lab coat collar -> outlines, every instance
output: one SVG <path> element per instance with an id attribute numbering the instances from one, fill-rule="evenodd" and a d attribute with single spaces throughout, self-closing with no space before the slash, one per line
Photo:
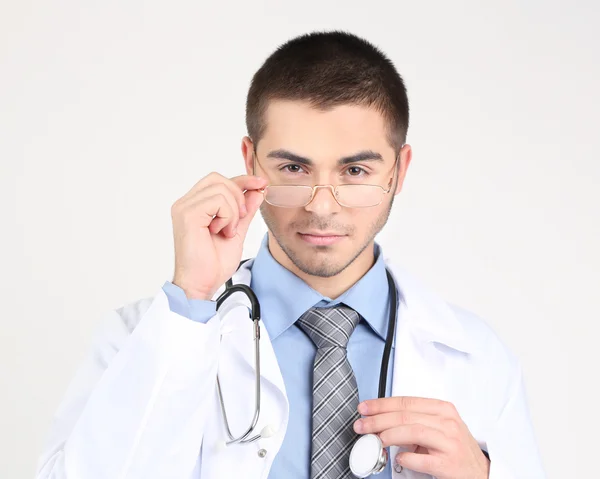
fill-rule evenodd
<path id="1" fill-rule="evenodd" d="M 426 286 L 418 279 L 403 268 L 386 257 L 384 262 L 392 274 L 398 290 L 399 308 L 398 322 L 402 323 L 412 331 L 422 343 L 439 343 L 465 353 L 472 353 L 478 350 L 478 346 L 469 336 L 464 326 L 448 303 Z M 250 284 L 251 276 L 251 270 L 254 258 L 245 263 L 236 273 L 233 279 L 234 283 Z"/>

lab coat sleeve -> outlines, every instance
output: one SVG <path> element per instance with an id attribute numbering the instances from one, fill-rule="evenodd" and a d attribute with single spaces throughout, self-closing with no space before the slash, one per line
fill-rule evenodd
<path id="1" fill-rule="evenodd" d="M 216 315 L 205 324 L 192 321 L 171 311 L 165 294 L 162 290 L 144 308 L 141 302 L 110 314 L 103 323 L 105 327 L 94 343 L 92 350 L 74 379 L 55 417 L 48 442 L 40 460 L 36 478 L 41 479 L 86 479 L 189 478 L 197 460 L 201 445 L 207 409 L 214 397 L 219 340 L 219 320 Z"/>
<path id="2" fill-rule="evenodd" d="M 487 448 L 490 458 L 490 470 L 489 479 L 545 479 L 545 476 L 528 408 L 524 383 L 520 365 L 516 362 L 516 372 L 513 377 L 510 393 L 500 415 L 497 420 L 487 444 Z"/>

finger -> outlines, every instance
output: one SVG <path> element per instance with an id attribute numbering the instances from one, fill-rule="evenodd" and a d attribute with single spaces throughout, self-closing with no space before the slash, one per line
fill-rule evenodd
<path id="1" fill-rule="evenodd" d="M 224 185 L 226 190 L 224 196 L 231 208 L 232 216 L 229 220 L 219 218 L 209 226 L 209 231 L 214 234 L 218 234 L 220 231 L 224 236 L 232 238 L 236 235 L 241 213 L 239 202 L 235 197 L 228 185 Z"/>
<path id="2" fill-rule="evenodd" d="M 257 191 L 249 191 L 244 194 L 246 198 L 247 211 L 247 215 L 240 219 L 238 227 L 238 233 L 245 237 L 250 224 L 256 213 L 264 200 L 264 193 Z"/>
<path id="3" fill-rule="evenodd" d="M 264 178 L 259 176 L 251 175 L 242 175 L 235 177 L 231 178 L 231 181 L 237 185 L 240 189 L 244 191 L 251 190 L 257 190 L 263 188 L 267 185 L 268 181 Z"/>
<path id="4" fill-rule="evenodd" d="M 223 194 L 218 193 L 209 197 L 198 200 L 199 205 L 189 205 L 188 208 L 191 212 L 193 206 L 200 207 L 201 202 L 202 209 L 201 218 L 199 218 L 199 226 L 208 226 L 209 231 L 213 234 L 217 234 L 226 226 L 235 220 L 237 216 L 237 212 L 231 207 L 231 202 L 227 200 Z M 237 210 L 237 205 L 234 209 Z"/>
<path id="5" fill-rule="evenodd" d="M 244 194 L 245 191 L 257 190 L 266 186 L 266 182 L 263 178 L 246 175 L 235 177 L 231 179 L 226 179 L 224 183 L 232 192 L 235 196 L 236 201 L 238 202 L 240 213 L 240 217 L 245 217 L 247 213 L 246 197 Z"/>
<path id="6" fill-rule="evenodd" d="M 224 236 L 231 238 L 234 237 L 237 231 L 232 225 L 232 221 L 228 218 L 214 218 L 209 227 L 209 231 L 212 235 L 216 235 L 220 233 Z"/>
<path id="7" fill-rule="evenodd" d="M 221 205 L 215 214 L 208 228 L 211 234 L 215 235 L 223 232 L 224 235 L 229 236 L 235 236 L 232 232 L 234 229 L 233 225 L 237 222 L 237 218 L 239 214 L 237 210 L 237 206 L 232 206 L 231 201 L 226 199 L 225 195 L 216 195 L 207 199 L 209 203 L 213 198 L 221 204 Z"/>
<path id="8" fill-rule="evenodd" d="M 195 202 L 199 198 L 211 196 L 215 194 L 215 188 L 227 189 L 233 196 L 237 205 L 237 208 L 243 216 L 245 213 L 245 199 L 242 190 L 232 181 L 217 173 L 211 173 L 192 188 L 180 201 L 182 203 Z"/>
<path id="9" fill-rule="evenodd" d="M 370 400 L 367 400 L 359 404 L 358 411 L 361 415 L 368 416 L 390 412 L 407 410 L 427 414 L 431 414 L 452 417 L 456 414 L 456 410 L 452 403 L 436 399 L 405 396 L 399 396 L 395 397 L 389 397 Z"/>
<path id="10" fill-rule="evenodd" d="M 397 446 L 418 445 L 430 449 L 435 449 L 440 451 L 444 451 L 450 449 L 450 439 L 439 430 L 420 424 L 412 424 L 408 425 L 404 425 L 384 430 L 378 434 L 385 448 L 392 445 Z"/>
<path id="11" fill-rule="evenodd" d="M 365 417 L 358 420 L 354 423 L 354 431 L 360 434 L 378 433 L 391 428 L 403 425 L 414 424 L 421 424 L 438 430 L 444 433 L 444 419 L 436 415 L 426 414 L 409 411 L 404 410 L 385 413 Z"/>
<path id="12" fill-rule="evenodd" d="M 205 200 L 219 195 L 229 206 L 227 213 L 227 217 L 220 215 L 212 215 L 217 217 L 212 220 L 209 224 L 209 231 L 213 234 L 217 234 L 222 231 L 225 236 L 231 237 L 235 236 L 234 231 L 237 227 L 239 220 L 240 213 L 238 203 L 230 189 L 225 183 L 215 183 L 197 192 L 195 197 L 188 199 L 184 206 L 190 208 L 201 208 L 206 211 Z"/>
<path id="13" fill-rule="evenodd" d="M 181 199 L 183 201 L 195 196 L 198 192 L 213 184 L 221 183 L 225 180 L 227 180 L 227 178 L 220 174 L 216 172 L 212 172 L 201 179 L 195 184 L 192 187 Z"/>
<path id="14" fill-rule="evenodd" d="M 245 206 L 245 199 L 242 192 L 247 189 L 258 189 L 266 186 L 266 180 L 259 177 L 247 175 L 238 176 L 231 179 L 227 178 L 216 172 L 212 172 L 196 183 L 180 200 L 184 202 L 192 198 L 196 197 L 198 193 L 204 190 L 208 187 L 215 184 L 225 184 L 231 191 L 237 200 L 240 211 L 244 212 Z"/>
<path id="15" fill-rule="evenodd" d="M 444 463 L 444 458 L 428 454 L 423 454 L 411 452 L 401 452 L 396 455 L 395 460 L 396 463 L 407 469 L 436 477 L 439 477 L 443 475 L 443 471 L 447 469 Z"/>
<path id="16" fill-rule="evenodd" d="M 247 197 L 246 192 L 256 190 L 260 190 L 266 186 L 268 182 L 267 180 L 261 177 L 257 176 L 244 175 L 242 176 L 235 177 L 230 180 L 231 185 L 235 185 L 241 196 L 240 200 L 244 205 L 244 211 L 246 214 L 249 209 L 246 203 Z M 246 216 L 244 214 L 242 217 Z"/>

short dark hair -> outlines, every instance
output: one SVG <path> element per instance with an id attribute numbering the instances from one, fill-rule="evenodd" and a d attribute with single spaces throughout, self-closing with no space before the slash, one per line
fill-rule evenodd
<path id="1" fill-rule="evenodd" d="M 270 55 L 252 79 L 246 102 L 246 122 L 248 133 L 256 145 L 262 137 L 266 128 L 264 116 L 270 100 L 305 100 L 316 108 L 327 110 L 339 105 L 350 104 L 373 107 L 383 115 L 389 126 L 389 142 L 397 152 L 405 142 L 409 123 L 409 108 L 406 88 L 403 80 L 391 61 L 382 51 L 364 39 L 347 32 L 332 31 L 310 33 L 289 40 Z"/>

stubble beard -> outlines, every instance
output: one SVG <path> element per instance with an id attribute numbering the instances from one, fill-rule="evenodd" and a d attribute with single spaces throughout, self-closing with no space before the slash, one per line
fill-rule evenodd
<path id="1" fill-rule="evenodd" d="M 308 275 L 325 278 L 336 276 L 347 268 L 369 247 L 376 236 L 383 228 L 388 221 L 394 199 L 393 194 L 388 207 L 379 214 L 372 223 L 365 238 L 349 257 L 341 261 L 335 262 L 332 258 L 327 256 L 327 251 L 333 248 L 329 246 L 313 246 L 317 253 L 325 253 L 316 255 L 323 258 L 318 262 L 305 261 L 301 254 L 285 242 L 285 235 L 281 233 L 277 223 L 271 215 L 267 206 L 263 203 L 260 208 L 261 214 L 265 223 L 281 249 L 296 268 Z M 301 224 L 296 222 L 289 224 L 289 230 L 296 231 L 303 229 L 328 230 L 343 231 L 351 237 L 357 228 L 353 227 L 343 229 L 332 227 L 332 222 L 315 217 L 310 217 Z M 309 253 L 314 257 L 313 252 Z"/>

